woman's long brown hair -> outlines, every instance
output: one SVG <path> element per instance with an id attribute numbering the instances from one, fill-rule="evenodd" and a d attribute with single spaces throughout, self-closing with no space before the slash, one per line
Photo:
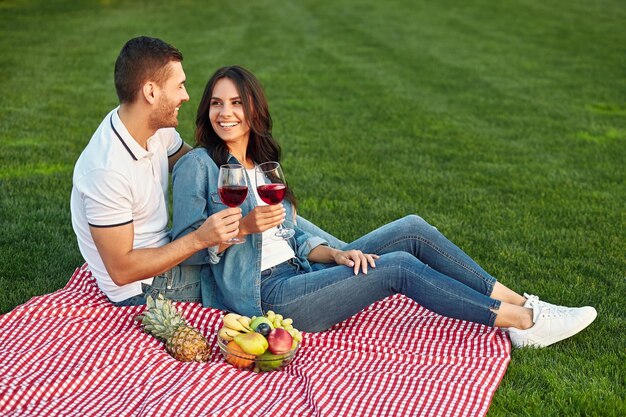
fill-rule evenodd
<path id="1" fill-rule="evenodd" d="M 235 84 L 243 105 L 244 114 L 250 128 L 250 136 L 247 149 L 247 154 L 257 164 L 270 161 L 280 162 L 281 152 L 280 146 L 271 134 L 272 122 L 268 104 L 262 86 L 251 72 L 240 66 L 226 66 L 218 69 L 211 77 L 207 83 L 197 111 L 195 137 L 197 145 L 204 147 L 218 166 L 228 163 L 229 152 L 226 145 L 213 129 L 209 116 L 212 95 L 215 85 L 220 79 L 228 78 Z M 286 198 L 295 208 L 297 202 L 292 190 L 287 185 Z"/>

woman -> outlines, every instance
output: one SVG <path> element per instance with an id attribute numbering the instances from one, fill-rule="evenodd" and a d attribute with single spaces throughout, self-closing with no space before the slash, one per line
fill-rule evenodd
<path id="1" fill-rule="evenodd" d="M 270 309 L 294 320 L 303 331 L 322 331 L 348 318 L 376 301 L 397 293 L 405 294 L 423 306 L 441 315 L 507 329 L 514 346 L 546 346 L 571 336 L 588 326 L 597 317 L 594 307 L 571 308 L 559 307 L 540 300 L 535 296 L 521 296 L 498 282 L 444 236 L 418 216 L 409 216 L 386 225 L 338 249 L 328 246 L 319 229 L 307 222 L 296 222 L 296 236 L 288 241 L 272 239 L 273 232 L 283 219 L 295 219 L 295 197 L 289 190 L 283 204 L 266 205 L 259 200 L 254 182 L 242 207 L 243 217 L 239 225 L 239 235 L 247 237 L 245 243 L 231 246 L 223 244 L 199 253 L 188 262 L 202 268 L 203 299 L 205 304 L 250 316 L 259 315 Z M 225 208 L 217 195 L 217 180 L 220 164 L 238 163 L 246 168 L 253 182 L 255 164 L 280 160 L 280 147 L 271 135 L 271 119 L 263 90 L 255 76 L 240 66 L 219 68 L 208 82 L 198 110 L 196 121 L 196 139 L 198 147 L 183 157 L 175 167 L 173 177 L 174 203 L 173 238 L 178 238 L 194 230 L 210 215 Z"/>

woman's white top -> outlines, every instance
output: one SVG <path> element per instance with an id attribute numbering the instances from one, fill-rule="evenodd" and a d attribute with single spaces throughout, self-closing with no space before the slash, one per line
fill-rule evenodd
<path id="1" fill-rule="evenodd" d="M 278 229 L 276 226 L 271 228 L 262 233 L 262 250 L 261 271 L 284 262 L 296 256 L 295 253 L 286 240 L 274 236 Z M 255 169 L 247 169 L 248 177 L 250 181 L 249 188 L 252 192 L 259 206 L 269 205 L 262 201 L 257 191 L 257 178 Z"/>

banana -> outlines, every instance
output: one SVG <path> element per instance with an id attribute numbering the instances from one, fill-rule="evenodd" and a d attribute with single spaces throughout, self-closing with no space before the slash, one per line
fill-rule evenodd
<path id="1" fill-rule="evenodd" d="M 241 316 L 238 320 L 238 322 L 242 324 L 242 325 L 245 329 L 246 332 L 252 332 L 252 330 L 250 326 L 251 320 L 252 319 L 246 316 Z"/>
<path id="2" fill-rule="evenodd" d="M 230 319 L 234 319 L 236 320 L 240 318 L 241 316 L 241 315 L 234 313 L 228 313 L 222 318 L 224 319 L 228 318 Z"/>
<path id="3" fill-rule="evenodd" d="M 223 319 L 224 326 L 229 328 L 235 330 L 242 332 L 248 332 L 245 328 L 238 320 L 241 316 L 235 313 L 229 313 L 224 316 Z"/>
<path id="4" fill-rule="evenodd" d="M 240 332 L 227 327 L 221 327 L 218 332 L 218 335 L 222 340 L 227 341 L 231 341 L 235 338 L 234 337 L 242 333 Z"/>

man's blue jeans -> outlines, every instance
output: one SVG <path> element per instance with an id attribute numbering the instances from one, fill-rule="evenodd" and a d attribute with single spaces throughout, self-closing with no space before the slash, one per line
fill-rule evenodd
<path id="1" fill-rule="evenodd" d="M 142 305 L 146 304 L 147 297 L 150 296 L 156 299 L 160 293 L 166 298 L 174 301 L 189 302 L 201 302 L 200 285 L 200 276 L 196 274 L 190 274 L 184 269 L 179 266 L 175 267 L 158 276 L 154 277 L 151 285 L 142 283 L 142 293 L 119 302 L 111 302 L 117 306 L 129 306 Z"/>
<path id="2" fill-rule="evenodd" d="M 482 269 L 479 265 L 432 226 L 418 216 L 411 215 L 388 224 L 368 234 L 345 246 L 343 250 L 358 249 L 363 252 L 380 255 L 375 268 L 368 268 L 368 274 L 354 275 L 353 268 L 334 264 L 315 264 L 312 272 L 305 273 L 295 261 L 289 261 L 263 271 L 261 277 L 261 289 L 262 307 L 264 311 L 272 310 L 294 320 L 298 329 L 311 332 L 324 330 L 352 316 L 371 304 L 388 296 L 399 293 L 406 295 L 427 309 L 445 316 L 494 326 L 495 311 L 500 307 L 500 301 L 489 298 L 496 280 Z"/>

